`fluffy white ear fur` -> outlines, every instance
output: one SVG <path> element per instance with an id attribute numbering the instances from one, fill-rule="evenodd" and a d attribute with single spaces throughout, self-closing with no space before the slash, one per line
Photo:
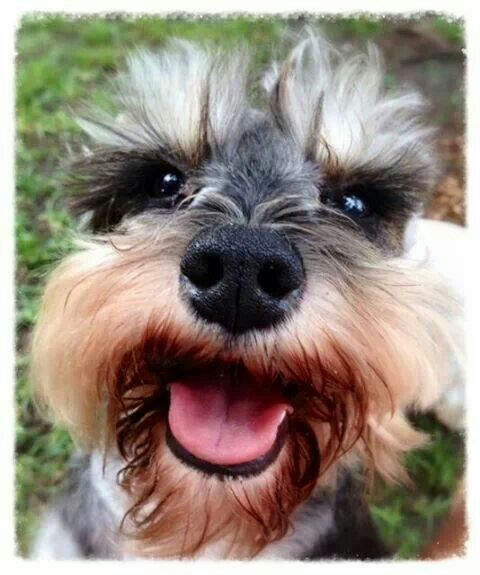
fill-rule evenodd
<path id="1" fill-rule="evenodd" d="M 463 305 L 465 297 L 465 259 L 458 256 L 466 252 L 467 231 L 464 227 L 450 223 L 420 218 L 413 218 L 408 227 L 405 237 L 405 257 L 426 264 L 426 266 L 440 274 Z M 463 353 L 452 357 L 443 385 L 443 392 L 433 407 L 438 419 L 451 429 L 459 431 L 465 429 L 465 358 Z M 460 349 L 464 348 L 462 337 L 464 325 L 464 320 L 463 316 L 451 318 L 451 327 Z"/>
<path id="2" fill-rule="evenodd" d="M 274 101 L 285 127 L 300 145 L 309 146 L 313 135 L 316 145 L 312 155 L 325 166 L 333 161 L 343 169 L 376 168 L 404 165 L 407 170 L 415 170 L 417 166 L 428 166 L 427 180 L 434 176 L 435 172 L 430 146 L 434 131 L 421 123 L 426 102 L 419 93 L 411 90 L 390 90 L 385 83 L 385 71 L 379 52 L 372 44 L 365 53 L 341 51 L 310 30 L 294 48 L 282 64 L 274 63 L 263 79 L 264 90 Z"/>
<path id="3" fill-rule="evenodd" d="M 155 53 L 147 50 L 137 50 L 127 60 L 126 70 L 118 74 L 114 85 L 115 89 L 113 103 L 117 113 L 113 115 L 100 110 L 92 110 L 87 117 L 77 119 L 78 124 L 97 144 L 109 147 L 156 147 L 160 144 L 169 147 L 174 146 L 187 155 L 196 149 L 207 113 L 209 136 L 221 144 L 244 120 L 246 108 L 246 86 L 248 71 L 248 54 L 244 48 L 224 53 L 207 44 L 199 45 L 180 39 L 170 39 L 163 50 Z"/>

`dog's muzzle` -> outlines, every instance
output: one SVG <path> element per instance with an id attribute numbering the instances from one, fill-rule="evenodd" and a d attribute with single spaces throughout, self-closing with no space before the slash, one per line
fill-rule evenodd
<path id="1" fill-rule="evenodd" d="M 254 329 L 266 329 L 285 319 L 301 298 L 305 277 L 302 260 L 296 248 L 284 237 L 275 231 L 259 228 L 251 228 L 235 225 L 204 229 L 188 245 L 181 263 L 181 289 L 195 311 L 204 320 L 219 324 L 231 333 L 238 334 Z"/>

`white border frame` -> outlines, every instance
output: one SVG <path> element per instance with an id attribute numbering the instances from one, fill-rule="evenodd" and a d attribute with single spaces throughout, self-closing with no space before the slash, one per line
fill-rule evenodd
<path id="1" fill-rule="evenodd" d="M 254 569 L 290 574 L 292 569 L 313 573 L 326 570 L 330 573 L 358 572 L 363 573 L 383 573 L 386 568 L 392 573 L 409 573 L 419 571 L 441 573 L 456 569 L 463 573 L 480 565 L 480 418 L 476 413 L 480 395 L 475 375 L 479 374 L 480 351 L 476 337 L 480 320 L 478 297 L 480 290 L 478 279 L 480 220 L 480 28 L 479 10 L 473 6 L 474 1 L 447 1 L 403 0 L 396 8 L 378 0 L 336 0 L 327 6 L 319 0 L 246 0 L 240 1 L 218 0 L 176 1 L 174 11 L 171 3 L 159 0 L 74 0 L 68 2 L 57 0 L 20 0 L 7 6 L 8 0 L 3 4 L 0 22 L 0 68 L 2 92 L 0 96 L 0 267 L 0 354 L 2 369 L 2 399 L 0 407 L 0 469 L 2 484 L 0 490 L 0 558 L 9 571 L 29 572 L 44 568 L 56 573 L 67 567 L 72 574 L 83 571 L 85 562 L 34 562 L 15 557 L 14 540 L 14 445 L 15 423 L 14 392 L 14 262 L 14 142 L 15 138 L 14 45 L 16 29 L 23 15 L 32 12 L 61 12 L 67 14 L 102 14 L 123 12 L 130 15 L 149 14 L 163 16 L 173 13 L 235 15 L 249 13 L 253 15 L 286 15 L 301 12 L 338 15 L 376 14 L 401 15 L 432 11 L 465 19 L 467 48 L 467 201 L 470 244 L 465 257 L 472 262 L 467 278 L 467 348 L 468 354 L 467 475 L 468 513 L 470 534 L 466 558 L 433 562 L 411 561 L 382 563 L 338 562 L 291 563 L 286 561 L 246 563 L 236 562 L 161 562 L 145 561 L 124 563 L 95 561 L 88 563 L 88 569 L 96 572 L 115 569 L 130 573 L 168 571 L 169 575 L 188 572 L 221 573 L 227 568 L 232 574 Z"/>

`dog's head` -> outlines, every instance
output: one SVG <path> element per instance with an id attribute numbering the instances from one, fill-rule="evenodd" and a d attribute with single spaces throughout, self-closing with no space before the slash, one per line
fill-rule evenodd
<path id="1" fill-rule="evenodd" d="M 339 464 L 377 468 L 385 477 L 402 478 L 401 453 L 419 444 L 420 436 L 404 418 L 407 406 L 426 405 L 434 398 L 444 357 L 448 299 L 428 272 L 401 259 L 406 224 L 422 204 L 431 187 L 436 168 L 429 145 L 432 134 L 418 121 L 422 103 L 416 94 L 385 91 L 377 54 L 343 56 L 317 38 L 302 40 L 282 65 L 272 67 L 264 82 L 266 95 L 257 109 L 248 104 L 246 59 L 241 51 L 223 56 L 213 50 L 175 41 L 160 56 L 142 52 L 133 57 L 118 83 L 119 116 L 98 115 L 82 124 L 97 144 L 73 165 L 77 184 L 83 188 L 76 204 L 95 233 L 54 272 L 48 285 L 34 339 L 32 376 L 38 393 L 79 439 L 90 446 L 120 453 L 125 465 L 119 480 L 133 502 L 126 521 L 146 551 L 159 555 L 193 554 L 208 542 L 221 539 L 239 555 L 250 555 L 285 533 L 292 512 L 318 484 L 332 482 Z"/>

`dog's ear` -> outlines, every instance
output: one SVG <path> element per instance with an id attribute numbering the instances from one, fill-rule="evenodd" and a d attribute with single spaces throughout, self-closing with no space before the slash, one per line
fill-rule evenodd
<path id="1" fill-rule="evenodd" d="M 335 187 L 339 183 L 344 189 L 350 180 L 358 187 L 374 187 L 405 194 L 409 213 L 420 207 L 431 189 L 437 174 L 437 163 L 432 148 L 433 131 L 421 122 L 426 103 L 416 91 L 388 90 L 385 85 L 385 73 L 378 50 L 370 45 L 366 53 L 354 53 L 337 50 L 321 37 L 309 33 L 293 49 L 283 63 L 273 65 L 264 78 L 263 85 L 267 94 L 272 117 L 281 130 L 296 141 L 308 158 L 321 166 L 327 182 Z"/>

